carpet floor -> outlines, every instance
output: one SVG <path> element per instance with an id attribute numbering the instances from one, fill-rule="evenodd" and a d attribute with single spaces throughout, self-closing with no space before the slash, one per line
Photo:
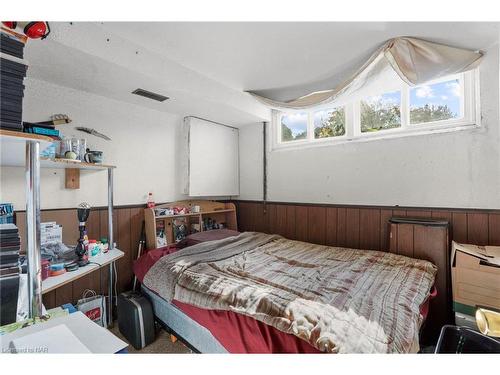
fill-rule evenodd
<path id="1" fill-rule="evenodd" d="M 192 353 L 192 351 L 188 348 L 181 342 L 179 340 L 174 343 L 171 342 L 170 338 L 170 334 L 161 328 L 156 328 L 156 340 L 147 346 L 140 350 L 136 350 L 133 346 L 129 344 L 127 349 L 129 353 L 134 354 L 175 354 Z M 114 325 L 110 330 L 114 335 L 126 342 L 128 342 L 126 338 L 121 334 L 118 328 L 118 324 L 116 321 Z"/>

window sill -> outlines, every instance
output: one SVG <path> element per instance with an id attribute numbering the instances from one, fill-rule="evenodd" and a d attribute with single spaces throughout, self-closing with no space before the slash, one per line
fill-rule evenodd
<path id="1" fill-rule="evenodd" d="M 463 123 L 461 124 L 432 126 L 428 126 L 420 128 L 404 129 L 394 129 L 371 133 L 366 133 L 350 137 L 344 136 L 333 138 L 318 139 L 313 141 L 306 140 L 294 141 L 284 144 L 274 144 L 271 151 L 287 151 L 319 147 L 341 145 L 353 143 L 368 142 L 379 140 L 392 139 L 433 134 L 449 133 L 459 131 L 480 129 L 481 125 L 474 123 Z M 419 125 L 413 125 L 416 127 Z"/>

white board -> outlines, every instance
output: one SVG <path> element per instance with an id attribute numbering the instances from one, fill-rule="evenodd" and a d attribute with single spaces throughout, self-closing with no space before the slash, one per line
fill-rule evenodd
<path id="1" fill-rule="evenodd" d="M 239 150 L 238 129 L 191 117 L 188 117 L 187 123 L 189 130 L 188 144 L 189 162 L 189 177 L 188 194 L 193 197 L 232 196 L 239 195 Z"/>

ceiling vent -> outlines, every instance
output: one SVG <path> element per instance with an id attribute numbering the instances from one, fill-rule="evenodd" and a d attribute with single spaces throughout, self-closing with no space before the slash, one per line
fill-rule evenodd
<path id="1" fill-rule="evenodd" d="M 142 89 L 139 88 L 135 90 L 131 93 L 133 94 L 141 96 L 154 100 L 162 102 L 170 98 L 156 93 L 155 93 Z"/>

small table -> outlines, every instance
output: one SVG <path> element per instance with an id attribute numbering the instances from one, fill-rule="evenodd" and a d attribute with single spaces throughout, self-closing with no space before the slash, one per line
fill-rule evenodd
<path id="1" fill-rule="evenodd" d="M 106 329 L 93 322 L 81 312 L 76 312 L 65 316 L 52 319 L 42 323 L 38 323 L 2 336 L 0 336 L 0 342 L 3 353 L 10 353 L 12 341 L 35 333 L 40 332 L 59 325 L 65 325 L 78 340 L 92 353 L 96 353 L 111 354 L 116 353 L 126 348 L 129 345 L 115 336 Z M 44 348 L 42 352 L 52 353 L 50 347 Z M 39 347 L 36 342 L 32 342 L 33 349 Z M 29 350 L 31 348 L 24 348 Z"/>
<path id="2" fill-rule="evenodd" d="M 112 321 L 112 312 L 113 282 L 113 269 L 115 261 L 124 256 L 124 252 L 116 248 L 114 248 L 106 253 L 90 258 L 91 263 L 75 271 L 67 272 L 61 275 L 50 277 L 42 281 L 42 295 L 66 284 L 76 280 L 92 272 L 109 265 L 110 269 L 109 283 L 108 312 L 107 316 L 108 318 L 108 325 L 111 325 Z"/>

